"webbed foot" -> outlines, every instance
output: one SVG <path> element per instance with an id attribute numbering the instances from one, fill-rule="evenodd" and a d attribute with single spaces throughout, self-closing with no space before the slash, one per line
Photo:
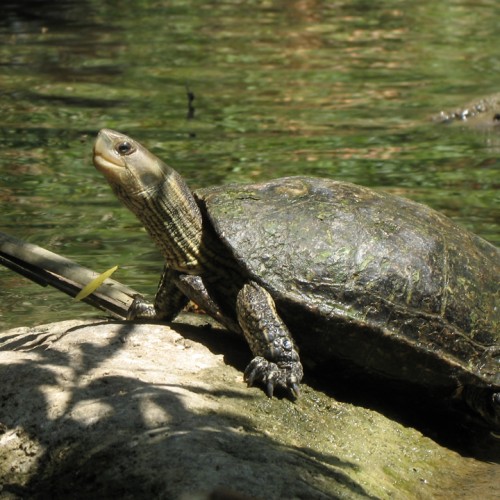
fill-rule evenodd
<path id="1" fill-rule="evenodd" d="M 293 362 L 281 362 L 277 363 L 271 362 L 260 356 L 256 356 L 248 365 L 244 373 L 244 379 L 249 387 L 257 383 L 262 383 L 265 387 L 267 395 L 272 398 L 275 387 L 282 387 L 288 390 L 296 399 L 300 394 L 299 383 L 303 376 L 303 369 L 301 363 L 297 361 Z"/>

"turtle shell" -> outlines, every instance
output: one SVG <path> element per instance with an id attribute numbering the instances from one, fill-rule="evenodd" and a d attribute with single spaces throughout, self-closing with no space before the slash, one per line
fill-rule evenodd
<path id="1" fill-rule="evenodd" d="M 333 359 L 342 360 L 395 379 L 414 382 L 427 386 L 455 386 L 465 384 L 496 389 L 500 384 L 499 366 L 500 310 L 500 250 L 457 225 L 447 217 L 425 206 L 402 198 L 349 183 L 305 177 L 290 177 L 259 184 L 225 186 L 206 189 L 197 193 L 218 235 L 234 256 L 244 273 L 265 287 L 273 296 L 279 313 L 292 332 L 306 365 L 328 365 Z"/>

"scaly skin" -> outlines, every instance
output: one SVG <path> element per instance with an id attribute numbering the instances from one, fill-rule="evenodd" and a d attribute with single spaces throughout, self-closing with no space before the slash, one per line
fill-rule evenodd
<path id="1" fill-rule="evenodd" d="M 141 221 L 164 256 L 166 264 L 153 306 L 138 297 L 128 318 L 170 319 L 175 317 L 190 298 L 230 330 L 244 334 L 255 357 L 245 372 L 245 379 L 249 385 L 263 382 L 270 397 L 277 386 L 287 388 L 294 395 L 298 395 L 303 372 L 298 353 L 288 329 L 277 313 L 272 297 L 258 284 L 248 279 L 217 238 L 188 187 L 177 173 L 134 140 L 117 132 L 105 129 L 100 132 L 94 147 L 94 165 L 103 173 L 117 196 Z"/>
<path id="2" fill-rule="evenodd" d="M 331 366 L 341 363 L 392 380 L 423 388 L 442 400 L 460 399 L 493 428 L 500 429 L 500 374 L 498 370 L 500 250 L 430 208 L 399 197 L 331 179 L 292 177 L 254 184 L 213 187 L 192 193 L 179 175 L 135 141 L 114 131 L 102 130 L 94 148 L 94 164 L 103 173 L 122 202 L 137 215 L 163 253 L 167 265 L 153 307 L 137 300 L 132 316 L 173 320 L 188 297 L 229 329 L 244 334 L 255 357 L 245 372 L 247 383 L 261 382 L 271 396 L 275 387 L 284 386 L 293 394 L 298 394 L 302 368 L 292 334 L 300 346 L 302 358 L 328 376 Z"/>

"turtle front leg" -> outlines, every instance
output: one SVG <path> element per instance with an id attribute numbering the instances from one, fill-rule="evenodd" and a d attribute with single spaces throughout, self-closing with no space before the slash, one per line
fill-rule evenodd
<path id="1" fill-rule="evenodd" d="M 244 285 L 238 294 L 237 301 L 237 318 L 252 352 L 255 356 L 246 369 L 244 376 L 248 385 L 252 386 L 256 382 L 260 382 L 265 385 L 268 396 L 272 397 L 275 387 L 280 386 L 290 390 L 295 397 L 299 395 L 299 384 L 303 376 L 303 371 L 298 352 L 291 335 L 287 327 L 277 313 L 273 298 L 267 291 L 255 282 L 251 282 Z"/>
<path id="2" fill-rule="evenodd" d="M 142 319 L 146 319 L 170 321 L 175 318 L 188 302 L 188 298 L 178 287 L 176 283 L 178 272 L 165 267 L 158 286 L 154 304 L 149 303 L 141 296 L 136 296 L 128 312 L 127 320 Z"/>

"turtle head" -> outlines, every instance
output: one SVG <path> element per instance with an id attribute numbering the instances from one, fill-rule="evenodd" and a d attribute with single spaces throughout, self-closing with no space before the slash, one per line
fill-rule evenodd
<path id="1" fill-rule="evenodd" d="M 202 214 L 190 190 L 180 175 L 132 138 L 109 129 L 103 129 L 99 133 L 94 146 L 93 155 L 94 165 L 104 176 L 121 202 L 134 213 L 142 223 L 162 252 L 169 266 L 180 271 L 193 273 L 199 271 L 203 257 L 204 249 L 202 243 Z"/>
<path id="2" fill-rule="evenodd" d="M 135 140 L 121 133 L 108 129 L 102 129 L 99 133 L 94 146 L 93 155 L 94 165 L 104 176 L 122 201 L 127 202 L 129 198 L 142 197 L 147 197 L 162 185 L 169 176 L 175 175 L 175 171 L 150 152 Z"/>

